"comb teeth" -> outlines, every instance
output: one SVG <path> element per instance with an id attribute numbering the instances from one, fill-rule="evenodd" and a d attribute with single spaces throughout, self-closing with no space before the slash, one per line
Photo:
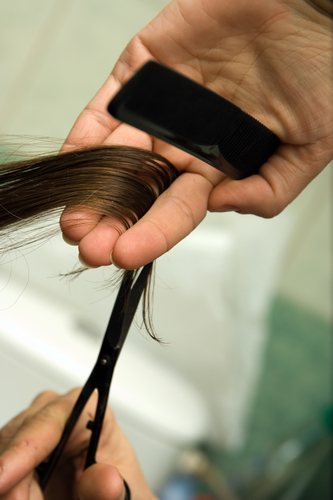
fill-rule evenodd
<path id="1" fill-rule="evenodd" d="M 246 177 L 251 175 L 257 173 L 261 165 L 267 161 L 269 157 L 273 154 L 279 144 L 279 138 L 266 127 L 249 115 L 243 112 L 240 122 L 236 127 L 236 132 L 218 143 L 220 153 L 228 163 L 241 172 Z"/>
<path id="2" fill-rule="evenodd" d="M 109 104 L 108 110 L 114 117 L 188 152 L 225 173 L 236 180 L 257 173 L 263 163 L 273 154 L 279 143 L 279 139 L 269 129 L 229 101 L 201 85 L 166 67 L 151 61 L 141 68 L 124 86 Z"/>

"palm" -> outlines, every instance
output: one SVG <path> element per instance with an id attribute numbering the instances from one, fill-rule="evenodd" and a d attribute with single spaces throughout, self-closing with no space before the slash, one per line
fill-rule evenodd
<path id="1" fill-rule="evenodd" d="M 330 34 L 318 31 L 318 44 L 314 48 L 314 39 L 305 37 L 309 27 L 309 20 L 300 17 L 296 10 L 287 11 L 288 2 L 280 3 L 259 0 L 250 2 L 236 1 L 207 0 L 200 2 L 205 15 L 193 7 L 193 2 L 175 2 L 136 37 L 123 56 L 123 61 L 137 69 L 146 57 L 153 57 L 187 75 L 227 98 L 258 119 L 277 133 L 283 142 L 296 145 L 304 145 L 327 138 L 332 131 L 332 115 L 327 113 L 327 97 L 332 94 L 330 79 L 332 67 L 329 49 L 331 41 Z M 299 71 L 309 76 L 300 80 Z M 295 16 L 295 21 L 290 27 L 290 16 Z M 122 81 L 129 77 L 120 73 Z M 146 46 L 146 53 L 141 49 Z M 116 66 L 115 75 L 119 72 Z"/>
<path id="2" fill-rule="evenodd" d="M 95 142 L 113 143 L 117 142 L 152 148 L 174 162 L 178 169 L 196 175 L 196 189 L 183 196 L 184 180 L 178 179 L 168 191 L 176 201 L 172 213 L 176 223 L 170 227 L 162 226 L 162 211 L 166 206 L 165 200 L 149 214 L 147 220 L 141 221 L 118 240 L 115 234 L 105 246 L 109 250 L 115 246 L 116 261 L 127 268 L 140 265 L 165 252 L 192 230 L 202 219 L 208 209 L 214 211 L 223 205 L 239 207 L 243 213 L 252 213 L 266 217 L 277 215 L 323 169 L 333 156 L 333 114 L 327 109 L 333 102 L 331 79 L 332 64 L 330 52 L 331 39 L 329 22 L 304 2 L 254 0 L 248 3 L 241 0 L 175 0 L 132 40 L 121 56 L 106 84 L 88 106 L 88 113 L 99 111 L 94 126 L 86 111 L 82 114 L 68 139 L 68 144 L 76 143 L 77 138 L 91 142 L 89 134 L 99 138 Z M 118 89 L 143 63 L 152 58 L 172 67 L 229 99 L 270 128 L 281 140 L 282 144 L 275 155 L 261 168 L 260 174 L 236 183 L 198 160 L 157 140 L 151 141 L 146 135 L 116 122 L 104 112 L 102 121 L 100 112 Z M 93 234 L 80 243 L 80 251 L 89 262 L 97 234 Z M 144 244 L 138 244 L 139 237 L 156 241 L 155 250 L 148 253 Z M 96 264 L 107 264 L 106 252 L 102 249 L 96 256 Z M 159 227 L 162 237 L 147 227 L 149 220 Z M 142 257 L 134 259 L 134 252 Z M 87 129 L 87 118 L 92 125 Z"/>

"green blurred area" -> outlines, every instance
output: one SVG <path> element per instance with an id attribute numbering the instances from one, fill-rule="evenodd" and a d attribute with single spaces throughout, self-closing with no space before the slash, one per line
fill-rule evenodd
<path id="1" fill-rule="evenodd" d="M 332 323 L 278 296 L 272 306 L 269 319 L 269 336 L 265 354 L 263 367 L 248 426 L 248 438 L 244 448 L 238 452 L 231 455 L 216 448 L 209 447 L 205 450 L 212 463 L 232 481 L 244 480 L 260 468 L 264 458 L 270 456 L 285 441 L 318 431 L 329 432 L 327 419 L 328 411 L 332 406 Z M 331 461 L 326 461 L 317 474 L 316 479 L 321 489 L 321 494 L 311 497 L 310 493 L 304 498 L 323 499 L 331 487 Z"/>

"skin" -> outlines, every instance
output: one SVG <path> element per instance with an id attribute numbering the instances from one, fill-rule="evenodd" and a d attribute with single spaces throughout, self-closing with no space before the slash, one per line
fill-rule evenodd
<path id="1" fill-rule="evenodd" d="M 159 15 L 130 41 L 106 82 L 78 118 L 64 145 L 65 150 L 92 144 L 124 144 L 151 149 L 167 157 L 182 174 L 166 192 L 162 194 L 144 217 L 126 232 L 112 227 L 113 221 L 106 218 L 93 217 L 80 208 L 70 213 L 66 210 L 60 220 L 65 239 L 79 243 L 79 253 L 82 261 L 93 267 L 110 264 L 110 253 L 114 264 L 126 269 L 138 268 L 166 252 L 192 231 L 204 218 L 208 210 L 221 212 L 235 210 L 244 214 L 249 213 L 268 218 L 278 214 L 320 173 L 333 157 L 333 109 L 331 32 L 332 20 L 318 12 L 302 0 L 233 0 L 173 0 Z M 261 168 L 259 174 L 240 181 L 232 180 L 213 168 L 179 150 L 115 120 L 106 111 L 107 104 L 124 83 L 148 60 L 156 60 L 188 76 L 227 98 L 270 128 L 283 141 L 276 153 Z M 73 220 L 81 223 L 73 229 L 69 227 Z"/>
<path id="2" fill-rule="evenodd" d="M 98 463 L 83 471 L 85 456 L 91 433 L 86 427 L 87 421 L 93 418 L 97 400 L 96 392 L 90 399 L 68 442 L 63 454 L 44 492 L 40 490 L 35 467 L 47 458 L 60 439 L 65 424 L 81 389 L 76 389 L 61 397 L 50 390 L 38 395 L 29 408 L 10 421 L 0 432 L 0 500 L 7 500 L 79 500 L 123 500 L 125 496 L 123 476 L 131 487 L 132 500 L 157 500 L 148 487 L 132 447 L 118 426 L 110 408 L 107 409 L 96 457 Z"/>

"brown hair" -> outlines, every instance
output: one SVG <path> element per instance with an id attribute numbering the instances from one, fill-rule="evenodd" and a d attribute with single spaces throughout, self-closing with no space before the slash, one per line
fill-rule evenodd
<path id="1" fill-rule="evenodd" d="M 101 216 L 110 216 L 123 225 L 125 229 L 136 223 L 148 210 L 157 198 L 172 182 L 178 174 L 174 166 L 166 159 L 156 154 L 143 149 L 121 146 L 99 146 L 85 149 L 18 160 L 5 161 L 0 167 L 0 230 L 3 236 L 0 248 L 3 252 L 50 237 L 55 231 L 46 223 L 54 213 L 60 213 L 61 209 L 82 206 Z M 42 221 L 41 231 L 25 232 L 25 237 L 20 239 L 12 239 L 12 231 L 28 227 Z M 144 323 L 150 335 L 154 337 L 150 316 L 147 311 L 149 283 L 143 303 Z"/>

